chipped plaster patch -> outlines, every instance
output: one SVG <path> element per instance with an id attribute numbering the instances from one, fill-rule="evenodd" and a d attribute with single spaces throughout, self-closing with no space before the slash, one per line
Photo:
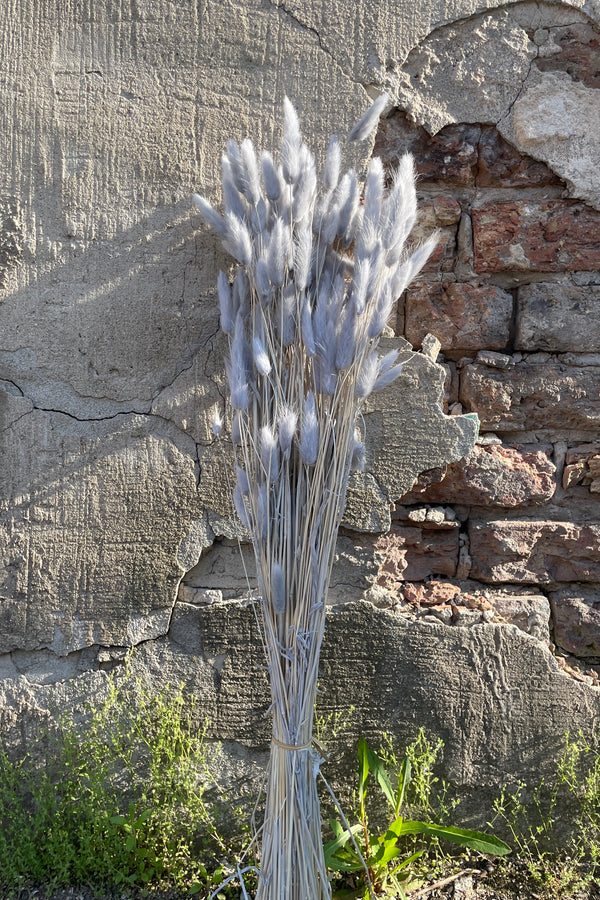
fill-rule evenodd
<path id="1" fill-rule="evenodd" d="M 410 53 L 402 70 L 399 91 L 399 105 L 405 109 L 412 119 L 433 134 L 448 124 L 462 122 L 494 122 L 505 116 L 515 99 L 515 95 L 527 77 L 537 49 L 523 28 L 512 19 L 508 10 L 504 9 L 437 29 Z"/>
<path id="2" fill-rule="evenodd" d="M 586 200 L 600 209 L 600 151 L 597 138 L 600 128 L 600 91 L 575 81 L 565 72 L 533 73 L 526 87 L 514 104 L 507 118 L 498 124 L 501 134 L 523 152 L 543 161 L 568 183 L 573 196 Z"/>

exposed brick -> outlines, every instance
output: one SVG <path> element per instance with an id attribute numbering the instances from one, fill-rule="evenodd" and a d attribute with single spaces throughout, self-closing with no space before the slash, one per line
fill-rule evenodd
<path id="1" fill-rule="evenodd" d="M 600 212 L 580 203 L 560 200 L 541 202 L 508 200 L 486 204 L 472 211 L 474 239 L 474 266 L 477 273 L 532 272 L 594 271 L 600 268 Z"/>
<path id="2" fill-rule="evenodd" d="M 600 524 L 581 525 L 568 522 L 542 521 L 503 521 L 484 522 L 470 521 L 469 526 L 470 550 L 472 561 L 471 578 L 490 583 L 511 583 L 550 584 L 558 582 L 600 582 Z"/>
<path id="3" fill-rule="evenodd" d="M 470 506 L 491 506 L 512 508 L 549 501 L 555 492 L 555 467 L 544 452 L 539 450 L 534 451 L 497 444 L 477 445 L 469 456 L 447 467 L 445 474 L 440 470 L 422 474 L 410 493 L 401 498 L 401 504 L 428 503 L 436 504 L 453 503 Z M 437 473 L 438 481 L 428 482 L 431 477 L 436 478 Z"/>
<path id="4" fill-rule="evenodd" d="M 600 366 L 574 367 L 551 360 L 545 363 L 519 362 L 502 369 L 476 364 L 464 366 L 461 377 L 460 401 L 467 410 L 477 412 L 480 418 L 482 430 L 502 432 L 540 430 L 569 430 L 597 432 L 600 419 Z"/>
<path id="5" fill-rule="evenodd" d="M 459 546 L 459 534 L 457 528 L 449 530 L 431 530 L 414 527 L 405 527 L 392 525 L 391 531 L 379 538 L 376 545 L 379 554 L 383 555 L 384 561 L 381 566 L 378 581 L 382 586 L 393 589 L 401 582 L 422 580 L 433 575 L 441 575 L 454 576 L 457 567 Z"/>
<path id="6" fill-rule="evenodd" d="M 553 52 L 536 60 L 536 66 L 542 71 L 563 71 L 569 74 L 574 81 L 580 81 L 589 87 L 600 88 L 600 34 L 591 24 L 580 22 L 574 24 L 552 28 L 551 34 L 552 49 L 558 48 L 560 52 Z"/>
<path id="7" fill-rule="evenodd" d="M 402 594 L 405 599 L 416 606 L 423 606 L 427 607 L 438 606 L 445 606 L 455 602 L 461 593 L 461 589 L 458 585 L 448 582 L 433 580 L 423 584 L 405 583 L 402 588 Z"/>
<path id="8" fill-rule="evenodd" d="M 600 657 L 600 590 L 571 586 L 549 594 L 553 615 L 555 641 L 562 649 L 579 657 Z"/>
<path id="9" fill-rule="evenodd" d="M 547 283 L 535 283 L 520 288 L 518 295 L 517 324 L 515 345 L 517 349 L 534 350 L 589 352 L 600 351 L 600 287 L 596 285 L 582 286 Z"/>
<path id="10" fill-rule="evenodd" d="M 600 443 L 591 443 L 569 449 L 566 454 L 564 471 L 562 480 L 564 489 L 568 489 L 578 485 L 588 486 L 591 493 L 600 493 Z"/>
<path id="11" fill-rule="evenodd" d="M 382 158 L 384 165 L 390 169 L 396 166 L 399 158 L 406 152 L 414 154 L 417 171 L 422 181 L 429 182 L 443 182 L 447 184 L 468 185 L 474 183 L 474 169 L 477 163 L 478 153 L 477 148 L 481 131 L 480 125 L 466 124 L 448 125 L 432 137 L 423 128 L 412 124 L 402 112 L 397 112 L 381 121 L 375 143 L 374 153 Z"/>
<path id="12" fill-rule="evenodd" d="M 509 341 L 513 304 L 511 295 L 497 287 L 455 283 L 446 284 L 436 283 L 419 285 L 408 289 L 405 308 L 405 335 L 413 346 L 419 346 L 426 333 L 432 333 L 440 340 L 443 350 L 475 350 L 480 348 L 503 349 Z"/>
<path id="13" fill-rule="evenodd" d="M 501 136 L 494 126 L 486 126 L 482 130 L 479 146 L 479 160 L 477 172 L 477 187 L 525 187 L 555 185 L 561 185 L 560 181 L 548 166 L 526 155 L 520 153 Z"/>

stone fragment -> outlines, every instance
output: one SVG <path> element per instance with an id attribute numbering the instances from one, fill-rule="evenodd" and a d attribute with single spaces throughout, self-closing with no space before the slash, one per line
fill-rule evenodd
<path id="1" fill-rule="evenodd" d="M 461 212 L 459 204 L 451 198 L 435 198 L 425 200 L 419 204 L 419 208 L 417 222 L 411 233 L 411 241 L 416 245 L 420 244 L 431 235 L 434 231 L 438 230 L 438 242 L 433 252 L 422 270 L 424 274 L 452 272 L 456 263 L 456 251 L 458 223 L 460 219 Z"/>
<path id="2" fill-rule="evenodd" d="M 560 179 L 543 163 L 518 151 L 502 137 L 494 126 L 483 126 L 478 147 L 478 163 L 476 179 L 477 187 L 539 187 L 549 185 L 561 185 Z"/>
<path id="3" fill-rule="evenodd" d="M 468 579 L 472 568 L 472 559 L 467 544 L 461 542 L 459 549 L 459 554 L 456 572 L 456 578 L 462 581 Z"/>
<path id="4" fill-rule="evenodd" d="M 433 575 L 455 576 L 458 559 L 459 541 L 458 528 L 448 529 L 432 529 L 392 525 L 390 532 L 378 539 L 376 546 L 383 559 L 376 582 L 390 589 L 404 581 L 418 581 Z"/>
<path id="5" fill-rule="evenodd" d="M 567 450 L 565 458 L 565 465 L 562 482 L 565 489 L 581 484 L 589 487 L 590 492 L 595 493 L 600 492 L 600 443 L 594 443 L 574 447 Z"/>
<path id="6" fill-rule="evenodd" d="M 509 342 L 513 303 L 511 295 L 495 286 L 436 282 L 436 283 L 416 285 L 407 290 L 405 310 L 405 336 L 413 346 L 419 347 L 426 332 L 432 332 L 439 339 L 443 350 L 476 350 L 482 347 L 498 350 L 503 349 Z"/>
<path id="7" fill-rule="evenodd" d="M 436 361 L 441 350 L 441 343 L 433 334 L 427 333 L 422 340 L 422 352 L 424 356 L 434 362 Z M 445 396 L 446 392 L 447 377 L 445 379 Z"/>
<path id="8" fill-rule="evenodd" d="M 489 583 L 513 583 L 552 584 L 558 582 L 600 582 L 600 524 L 577 524 L 570 522 L 513 520 L 509 521 L 483 521 L 471 520 L 469 524 L 470 551 L 473 559 L 471 578 Z"/>
<path id="9" fill-rule="evenodd" d="M 550 644 L 550 605 L 548 599 L 542 593 L 506 592 L 486 591 L 486 599 L 494 612 L 494 621 L 512 624 L 538 640 L 546 644 Z"/>
<path id="10" fill-rule="evenodd" d="M 466 415 L 455 417 L 444 416 L 442 409 L 445 375 L 443 367 L 420 354 L 414 354 L 407 343 L 400 339 L 385 339 L 379 344 L 382 352 L 398 347 L 401 352 L 400 357 L 408 360 L 400 377 L 388 388 L 369 397 L 363 406 L 364 432 L 368 471 L 388 502 L 388 515 L 383 523 L 383 502 L 378 507 L 377 513 L 384 528 L 389 527 L 389 507 L 411 487 L 420 472 L 461 458 L 473 448 L 479 426 L 477 420 Z M 353 528 L 353 523 L 348 517 L 347 524 Z"/>
<path id="11" fill-rule="evenodd" d="M 518 296 L 515 346 L 519 350 L 546 350 L 552 352 L 574 351 L 579 353 L 600 352 L 600 285 L 582 287 L 570 284 L 534 283 L 519 287 Z"/>
<path id="12" fill-rule="evenodd" d="M 429 135 L 423 128 L 410 122 L 403 112 L 395 111 L 392 115 L 380 122 L 373 154 L 381 157 L 386 167 L 390 169 L 395 168 L 400 157 L 406 152 L 411 152 L 414 157 L 416 169 L 421 181 L 427 183 L 435 183 L 442 182 L 446 185 L 470 185 L 474 183 L 474 170 L 478 160 L 477 147 L 481 132 L 480 126 L 475 124 L 448 125 L 433 135 Z"/>
<path id="13" fill-rule="evenodd" d="M 544 364 L 524 361 L 502 369 L 475 364 L 467 366 L 462 371 L 460 399 L 465 408 L 478 413 L 482 430 L 509 432 L 543 430 L 597 432 L 600 419 L 600 367 L 573 367 L 551 360 Z"/>
<path id="14" fill-rule="evenodd" d="M 423 584 L 406 582 L 402 587 L 400 592 L 404 598 L 410 603 L 416 606 L 421 606 L 428 607 L 448 605 L 456 601 L 462 591 L 459 586 L 448 582 L 436 580 L 432 580 Z"/>
<path id="15" fill-rule="evenodd" d="M 565 72 L 546 72 L 532 74 L 507 116 L 498 126 L 505 137 L 523 151 L 547 163 L 569 186 L 573 195 L 586 200 L 597 208 L 600 203 L 600 184 L 597 173 L 600 155 L 594 136 L 600 126 L 600 97 L 597 89 L 588 86 Z"/>
<path id="16" fill-rule="evenodd" d="M 556 643 L 565 651 L 579 657 L 600 657 L 600 589 L 573 585 L 550 593 L 554 624 L 554 632 Z"/>
<path id="17" fill-rule="evenodd" d="M 514 361 L 509 355 L 485 349 L 487 350 L 479 350 L 476 357 L 476 362 L 494 368 L 504 369 L 511 365 Z"/>
<path id="18" fill-rule="evenodd" d="M 596 271 L 600 266 L 600 212 L 582 204 L 566 200 L 535 201 L 531 200 L 507 200 L 484 204 L 471 211 L 474 233 L 474 266 L 477 273 L 541 272 Z"/>
<path id="19" fill-rule="evenodd" d="M 495 506 L 512 508 L 550 501 L 555 491 L 555 467 L 544 451 L 495 444 L 476 445 L 471 453 L 462 460 L 449 465 L 445 470 L 422 474 L 413 487 L 399 502 L 406 505 L 420 502 L 435 503 L 460 503 L 472 506 Z"/>
<path id="20" fill-rule="evenodd" d="M 479 624 L 482 620 L 482 612 L 476 609 L 470 609 L 462 607 L 456 607 L 453 614 L 452 621 L 452 625 L 460 627 L 471 627 L 474 625 Z"/>

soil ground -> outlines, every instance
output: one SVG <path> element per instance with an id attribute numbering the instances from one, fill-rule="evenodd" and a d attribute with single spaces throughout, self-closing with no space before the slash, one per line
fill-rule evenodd
<path id="1" fill-rule="evenodd" d="M 460 874 L 448 877 L 445 884 L 443 878 L 431 885 L 425 885 L 408 896 L 408 900 L 600 900 L 600 884 L 576 893 L 564 893 L 552 891 L 551 886 L 544 889 L 532 883 L 527 874 L 525 866 L 516 861 L 499 871 L 465 870 Z M 120 890 L 99 894 L 89 887 L 81 887 L 49 892 L 41 888 L 24 890 L 10 898 L 10 900 L 186 900 L 186 895 L 173 890 L 153 891 L 143 895 L 138 891 Z"/>

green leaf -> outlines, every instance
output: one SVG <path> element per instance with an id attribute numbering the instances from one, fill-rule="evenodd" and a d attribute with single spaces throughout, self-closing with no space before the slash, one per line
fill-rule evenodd
<path id="1" fill-rule="evenodd" d="M 395 805 L 395 798 L 393 789 L 387 772 L 383 763 L 376 753 L 369 749 L 365 744 L 368 763 L 371 771 L 376 778 L 385 796 L 393 809 Z"/>
<path id="2" fill-rule="evenodd" d="M 424 833 L 434 835 L 485 854 L 503 856 L 511 852 L 511 848 L 497 837 L 480 832 L 446 826 L 441 826 L 430 823 L 410 822 L 404 822 L 398 834 L 411 834 Z"/>
<path id="3" fill-rule="evenodd" d="M 122 825 L 128 827 L 128 820 L 121 815 L 113 815 L 110 819 L 111 824 L 115 824 Z"/>
<path id="4" fill-rule="evenodd" d="M 359 777 L 359 791 L 360 813 L 360 818 L 364 820 L 365 816 L 365 810 L 364 805 L 366 797 L 366 784 L 369 773 L 369 753 L 365 738 L 360 738 L 358 745 Z"/>
<path id="5" fill-rule="evenodd" d="M 391 839 L 386 840 L 380 839 L 382 842 L 379 849 L 373 858 L 373 863 L 379 865 L 386 865 L 390 860 L 402 855 L 403 851 L 397 847 L 397 839 L 394 834 Z"/>
<path id="6" fill-rule="evenodd" d="M 404 803 L 406 789 L 411 779 L 411 764 L 409 758 L 405 756 L 400 768 L 398 784 L 395 798 L 394 809 L 395 815 L 398 816 Z"/>
<path id="7" fill-rule="evenodd" d="M 329 823 L 330 827 L 336 838 L 341 836 L 345 832 L 344 828 L 340 822 L 334 819 L 329 819 Z"/>
<path id="8" fill-rule="evenodd" d="M 402 861 L 395 867 L 393 871 L 397 872 L 404 868 L 408 866 L 417 859 L 423 855 L 425 851 L 421 850 L 414 853 Z M 410 877 L 409 875 L 404 877 Z"/>
<path id="9" fill-rule="evenodd" d="M 345 846 L 350 839 L 351 833 L 356 834 L 362 831 L 362 825 L 358 823 L 350 828 L 350 830 L 344 829 L 331 841 L 327 842 L 324 846 L 324 853 L 326 858 L 332 856 L 341 848 Z"/>
<path id="10" fill-rule="evenodd" d="M 150 808 L 143 811 L 136 821 L 136 827 L 139 827 L 140 824 L 144 824 L 150 817 L 153 813 L 153 809 Z"/>
<path id="11" fill-rule="evenodd" d="M 326 857 L 326 866 L 333 871 L 345 873 L 352 873 L 365 870 L 362 863 L 359 859 L 355 862 L 347 861 L 336 858 L 329 860 Z"/>

